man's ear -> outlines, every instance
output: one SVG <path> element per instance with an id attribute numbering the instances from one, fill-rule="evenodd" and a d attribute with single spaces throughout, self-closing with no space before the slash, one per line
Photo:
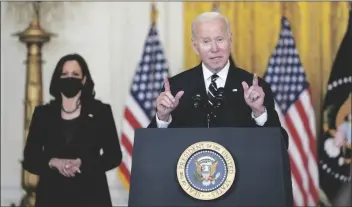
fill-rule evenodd
<path id="1" fill-rule="evenodd" d="M 199 55 L 199 51 L 198 46 L 195 40 L 192 39 L 192 46 L 195 52 Z"/>

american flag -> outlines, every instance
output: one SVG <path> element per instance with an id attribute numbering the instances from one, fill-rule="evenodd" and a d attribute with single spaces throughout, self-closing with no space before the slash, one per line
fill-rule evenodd
<path id="1" fill-rule="evenodd" d="M 122 125 L 121 136 L 120 135 L 123 159 L 121 164 L 118 169 L 118 174 L 125 187 L 129 190 L 131 166 L 132 164 L 132 154 L 134 139 L 134 130 L 137 128 L 146 128 L 156 113 L 155 108 L 155 101 L 160 92 L 163 82 L 164 77 L 168 77 L 169 75 L 168 64 L 164 56 L 162 46 L 159 40 L 156 24 L 154 22 L 150 28 L 149 33 L 145 42 L 142 56 L 135 74 L 132 81 L 131 88 L 129 93 L 124 111 L 124 117 Z"/>
<path id="2" fill-rule="evenodd" d="M 267 70 L 264 75 L 265 81 L 270 84 L 275 101 L 275 108 L 279 115 L 282 126 L 285 128 L 289 136 L 289 153 L 291 168 L 293 195 L 295 206 L 316 206 L 318 202 L 319 181 L 318 176 L 318 169 L 316 151 L 316 137 L 315 116 L 313 108 L 309 83 L 307 81 L 305 73 L 299 57 L 298 53 L 288 20 L 284 16 L 281 21 L 281 29 L 279 39 L 275 49 L 270 57 Z"/>

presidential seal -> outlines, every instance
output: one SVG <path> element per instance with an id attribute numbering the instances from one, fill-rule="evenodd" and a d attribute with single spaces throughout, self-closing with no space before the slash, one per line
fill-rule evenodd
<path id="1" fill-rule="evenodd" d="M 177 166 L 177 176 L 179 184 L 186 193 L 195 199 L 204 200 L 211 200 L 219 198 L 229 190 L 235 179 L 236 169 L 234 160 L 229 151 L 219 144 L 214 142 L 209 142 L 205 141 L 196 143 L 188 147 L 182 154 L 179 159 Z"/>

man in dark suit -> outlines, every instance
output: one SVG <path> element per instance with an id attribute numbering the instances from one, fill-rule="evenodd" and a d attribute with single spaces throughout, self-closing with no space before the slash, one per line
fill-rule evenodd
<path id="1" fill-rule="evenodd" d="M 264 80 L 246 71 L 235 66 L 234 62 L 229 60 L 232 45 L 232 41 L 230 27 L 228 20 L 222 15 L 216 12 L 207 12 L 198 16 L 192 23 L 192 42 L 195 52 L 201 56 L 202 61 L 198 66 L 165 80 L 163 89 L 156 101 L 157 109 L 157 114 L 148 127 L 150 128 L 185 127 L 258 127 L 264 126 L 277 127 L 281 127 L 282 134 L 287 148 L 288 146 L 288 136 L 285 130 L 281 126 L 277 112 L 275 110 L 273 97 L 269 86 Z M 225 101 L 222 107 L 216 110 L 216 117 L 213 116 L 209 124 L 208 120 L 208 113 L 211 106 L 215 104 L 214 97 L 220 88 L 224 88 Z M 194 98 L 196 94 L 203 99 L 207 107 L 194 108 Z"/>

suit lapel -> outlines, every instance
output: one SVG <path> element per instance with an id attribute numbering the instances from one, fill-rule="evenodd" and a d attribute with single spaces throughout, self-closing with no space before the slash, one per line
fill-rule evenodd
<path id="1" fill-rule="evenodd" d="M 54 142 L 59 144 L 61 145 L 65 143 L 63 140 L 63 136 L 64 134 L 62 129 L 63 129 L 61 114 L 61 104 L 57 103 L 54 103 L 52 106 L 51 110 L 52 116 L 52 121 L 50 129 L 50 134 L 53 135 L 49 138 L 53 137 L 55 140 Z"/>
<path id="2" fill-rule="evenodd" d="M 202 63 L 200 63 L 195 69 L 196 71 L 195 75 L 196 74 L 195 78 L 193 82 L 196 93 L 198 93 L 203 97 L 207 98 L 207 92 L 205 83 L 204 78 L 204 76 L 202 68 Z M 202 84 L 199 84 L 200 83 Z"/>
<path id="3" fill-rule="evenodd" d="M 230 66 L 228 74 L 226 79 L 225 88 L 225 97 L 235 97 L 233 96 L 239 97 L 237 96 L 243 94 L 243 89 L 241 84 L 241 80 L 239 76 L 238 71 L 235 65 L 230 61 Z"/>

